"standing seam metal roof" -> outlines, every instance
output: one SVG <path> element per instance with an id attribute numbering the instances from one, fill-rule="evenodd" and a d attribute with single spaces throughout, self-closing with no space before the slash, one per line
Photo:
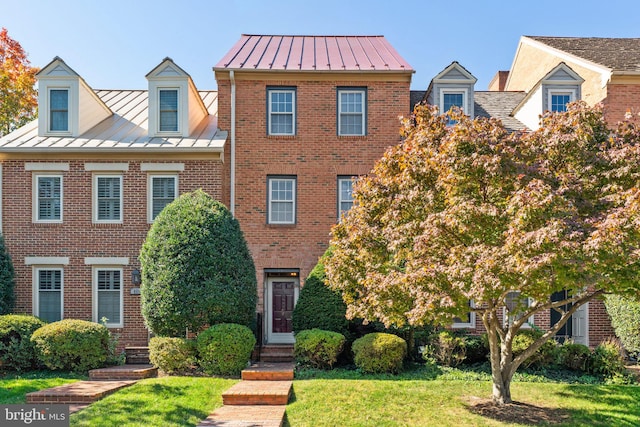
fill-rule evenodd
<path id="1" fill-rule="evenodd" d="M 383 36 L 319 36 L 253 35 L 243 34 L 240 39 L 215 66 L 215 70 L 231 69 L 235 70 L 272 71 L 369 71 L 415 72 L 412 68 L 398 53 Z"/>

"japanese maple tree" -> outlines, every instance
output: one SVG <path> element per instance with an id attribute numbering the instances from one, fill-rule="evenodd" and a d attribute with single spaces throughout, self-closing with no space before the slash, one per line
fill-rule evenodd
<path id="1" fill-rule="evenodd" d="M 37 115 L 37 93 L 35 87 L 35 75 L 39 69 L 31 66 L 26 53 L 18 42 L 12 39 L 5 28 L 1 28 L 0 33 L 0 137 L 31 121 Z"/>
<path id="2" fill-rule="evenodd" d="M 498 120 L 481 118 L 472 120 L 457 111 L 440 116 L 436 107 L 418 106 L 412 118 L 403 121 L 403 143 L 388 150 L 369 175 L 358 180 L 354 190 L 355 206 L 333 230 L 334 255 L 325 262 L 329 286 L 341 292 L 348 309 L 347 316 L 382 321 L 388 326 L 422 325 L 428 322 L 450 325 L 455 317 L 462 317 L 471 310 L 481 317 L 489 339 L 494 401 L 500 404 L 511 402 L 510 383 L 517 368 L 565 324 L 580 306 L 606 293 L 638 293 L 639 287 L 640 130 L 629 120 L 613 131 L 608 129 L 601 110 L 580 103 L 571 105 L 567 113 L 543 115 L 541 128 L 534 132 L 508 133 Z M 522 353 L 514 357 L 512 347 L 514 336 L 533 314 L 556 309 L 560 319 Z M 564 300 L 551 301 L 552 293 L 566 291 Z M 455 124 L 448 126 L 450 117 Z"/>

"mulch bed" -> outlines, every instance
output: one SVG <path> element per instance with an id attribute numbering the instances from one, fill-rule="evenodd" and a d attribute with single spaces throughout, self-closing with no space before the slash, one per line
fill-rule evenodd
<path id="1" fill-rule="evenodd" d="M 553 424 L 560 424 L 569 421 L 571 417 L 567 410 L 556 408 L 541 407 L 525 403 L 515 402 L 509 404 L 499 405 L 488 399 L 483 399 L 475 397 L 470 397 L 467 405 L 470 411 L 476 414 L 499 421 L 507 423 L 516 423 L 528 425 L 534 425 L 542 423 Z"/>

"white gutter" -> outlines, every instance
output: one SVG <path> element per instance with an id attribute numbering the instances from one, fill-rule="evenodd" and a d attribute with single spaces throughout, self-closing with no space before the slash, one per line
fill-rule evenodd
<path id="1" fill-rule="evenodd" d="M 231 118 L 230 141 L 231 141 L 230 154 L 230 213 L 235 216 L 235 129 L 236 121 L 235 117 L 236 113 L 236 89 L 234 71 L 230 69 L 231 95 Z"/>

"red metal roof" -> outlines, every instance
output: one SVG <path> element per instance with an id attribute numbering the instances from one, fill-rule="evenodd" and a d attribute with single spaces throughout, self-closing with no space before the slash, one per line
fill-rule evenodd
<path id="1" fill-rule="evenodd" d="M 214 69 L 225 70 L 223 69 L 266 71 L 374 71 L 413 72 L 412 68 L 387 41 L 383 36 L 310 36 L 242 35 L 240 39 L 216 65 Z"/>

